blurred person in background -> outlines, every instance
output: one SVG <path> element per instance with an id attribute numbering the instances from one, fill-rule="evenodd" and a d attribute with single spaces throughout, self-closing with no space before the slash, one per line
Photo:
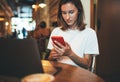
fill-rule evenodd
<path id="1" fill-rule="evenodd" d="M 27 30 L 23 27 L 22 31 L 23 37 L 24 38 L 26 38 Z"/>
<path id="2" fill-rule="evenodd" d="M 51 29 L 47 28 L 47 26 L 45 21 L 41 21 L 37 28 L 35 30 L 33 34 L 33 38 L 35 38 L 37 40 L 39 49 L 40 55 L 44 54 L 46 51 L 47 39 L 49 38 L 50 34 L 50 30 Z M 44 57 L 42 56 L 41 56 L 42 58 Z"/>

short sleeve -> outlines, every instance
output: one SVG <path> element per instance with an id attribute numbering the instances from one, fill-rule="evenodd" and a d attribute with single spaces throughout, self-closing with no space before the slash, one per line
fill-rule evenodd
<path id="1" fill-rule="evenodd" d="M 98 46 L 99 48 L 98 43 L 97 36 L 95 31 L 91 31 L 88 35 L 85 47 L 85 54 L 94 54 L 98 55 L 99 54 L 99 50 Z"/>

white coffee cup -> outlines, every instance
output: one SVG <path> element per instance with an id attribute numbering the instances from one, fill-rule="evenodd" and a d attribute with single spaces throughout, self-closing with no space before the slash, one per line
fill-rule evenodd
<path id="1" fill-rule="evenodd" d="M 48 74 L 44 73 L 36 73 L 38 74 L 33 74 L 26 76 L 23 78 L 22 78 L 21 82 L 51 82 L 55 79 L 53 75 Z"/>

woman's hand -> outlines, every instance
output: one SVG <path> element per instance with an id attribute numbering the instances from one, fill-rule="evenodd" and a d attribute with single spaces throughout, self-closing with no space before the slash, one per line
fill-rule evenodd
<path id="1" fill-rule="evenodd" d="M 53 45 L 56 52 L 57 52 L 58 55 L 60 56 L 69 56 L 72 53 L 71 47 L 69 46 L 69 44 L 66 42 L 66 45 L 64 46 L 57 41 L 55 41 L 55 42 L 57 45 L 56 45 L 53 43 Z M 57 46 L 57 45 L 59 45 Z"/>
<path id="2" fill-rule="evenodd" d="M 49 60 L 55 60 L 59 58 L 60 56 L 60 54 L 59 56 L 55 49 L 52 49 L 49 57 Z"/>

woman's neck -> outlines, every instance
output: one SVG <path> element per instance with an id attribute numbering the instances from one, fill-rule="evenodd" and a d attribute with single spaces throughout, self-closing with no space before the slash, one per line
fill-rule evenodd
<path id="1" fill-rule="evenodd" d="M 75 30 L 77 29 L 77 25 L 75 24 L 71 26 L 69 26 L 69 29 L 74 30 Z"/>

